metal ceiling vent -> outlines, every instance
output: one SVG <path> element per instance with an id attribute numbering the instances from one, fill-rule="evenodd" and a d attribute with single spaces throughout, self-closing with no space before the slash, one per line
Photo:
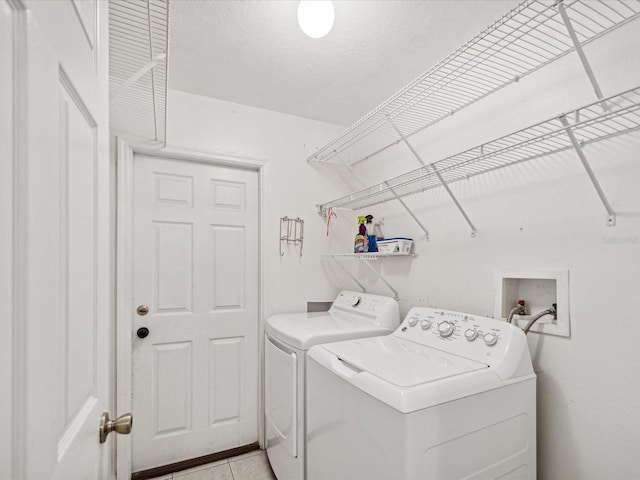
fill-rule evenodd
<path id="1" fill-rule="evenodd" d="M 110 53 L 109 69 L 110 89 L 110 116 L 111 128 L 115 133 L 125 134 L 161 147 L 165 146 L 166 132 L 166 112 L 169 15 L 169 0 L 109 0 L 109 31 Z"/>

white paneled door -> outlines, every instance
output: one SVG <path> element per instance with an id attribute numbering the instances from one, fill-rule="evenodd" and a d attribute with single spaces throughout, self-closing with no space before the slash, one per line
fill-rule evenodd
<path id="1" fill-rule="evenodd" d="M 10 375 L 1 375 L 2 434 L 0 438 L 0 478 L 23 479 L 108 479 L 112 440 L 99 442 L 99 426 L 102 413 L 108 410 L 112 307 L 110 257 L 113 234 L 109 229 L 110 211 L 109 204 L 107 2 L 70 0 L 58 1 L 0 0 L 0 66 L 2 153 L 2 259 L 10 251 L 11 261 L 2 262 L 2 286 L 10 277 L 12 294 L 2 298 L 2 348 L 8 346 L 11 358 L 2 357 L 2 370 L 10 367 Z"/>
<path id="2" fill-rule="evenodd" d="M 133 438 L 133 472 L 213 453 L 257 441 L 258 363 L 258 171 L 135 154 L 134 158 L 133 205 L 133 412 L 136 422 Z"/>

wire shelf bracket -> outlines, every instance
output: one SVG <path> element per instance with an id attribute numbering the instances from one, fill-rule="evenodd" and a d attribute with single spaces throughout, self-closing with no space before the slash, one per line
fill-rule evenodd
<path id="1" fill-rule="evenodd" d="M 337 157 L 345 168 L 351 175 L 356 182 L 363 188 L 367 187 L 366 186 L 362 181 L 356 174 L 353 169 L 351 165 L 347 162 L 339 155 L 337 153 Z"/>
<path id="2" fill-rule="evenodd" d="M 429 165 L 429 166 L 438 178 L 441 184 L 471 229 L 471 237 L 476 237 L 476 229 L 474 225 L 450 188 L 447 183 L 434 165 Z M 421 165 L 426 167 L 427 165 L 420 156 L 407 139 L 396 126 L 391 119 L 389 121 L 398 134 L 401 139 L 406 145 Z M 409 212 L 414 219 L 417 220 L 408 207 L 397 195 L 396 197 Z M 418 222 L 421 227 L 427 234 L 427 240 L 428 238 L 428 234 L 422 225 Z"/>
<path id="3" fill-rule="evenodd" d="M 376 271 L 371 264 L 367 261 L 365 264 L 378 278 L 381 281 L 393 292 L 395 301 L 399 301 L 400 299 L 399 298 L 398 291 L 385 279 L 383 275 Z"/>
<path id="4" fill-rule="evenodd" d="M 391 257 L 414 257 L 414 254 L 391 254 L 369 253 L 359 253 L 355 254 L 325 254 L 320 256 L 331 259 L 337 265 L 360 287 L 362 291 L 366 293 L 366 289 L 358 279 L 341 264 L 340 259 L 362 260 L 366 265 L 376 276 L 380 281 L 384 283 L 389 290 L 394 293 L 394 298 L 398 301 L 400 300 L 398 292 L 384 277 L 384 276 L 371 265 L 370 260 L 376 260 Z"/>
<path id="5" fill-rule="evenodd" d="M 336 255 L 327 255 L 327 257 L 331 258 L 340 269 L 358 285 L 363 292 L 366 293 L 367 291 L 363 284 L 350 272 L 336 259 Z"/>
<path id="6" fill-rule="evenodd" d="M 387 181 L 385 184 L 398 202 L 399 202 L 418 225 L 425 234 L 427 242 L 429 240 L 429 232 L 426 228 L 414 213 L 411 209 L 389 184 Z"/>
<path id="7" fill-rule="evenodd" d="M 607 226 L 615 226 L 616 222 L 616 216 L 599 183 L 596 176 L 591 167 L 586 157 L 580 144 L 574 134 L 565 115 L 561 115 L 559 119 L 565 130 L 570 140 L 572 145 L 575 150 L 597 193 L 607 212 L 606 223 Z"/>
<path id="8" fill-rule="evenodd" d="M 118 86 L 110 95 L 110 100 L 113 100 L 125 90 L 131 86 L 141 78 L 146 73 L 157 65 L 162 61 L 166 59 L 167 56 L 165 52 L 159 54 L 155 57 L 149 62 L 136 72 L 129 78 Z"/>
<path id="9" fill-rule="evenodd" d="M 586 74 L 591 84 L 598 99 L 603 99 L 603 94 L 599 85 L 578 38 L 569 16 L 566 11 L 565 5 L 560 1 L 558 4 L 558 9 L 562 19 L 566 27 L 575 50 L 582 64 Z M 608 106 L 603 101 L 602 106 L 604 110 L 608 110 Z"/>

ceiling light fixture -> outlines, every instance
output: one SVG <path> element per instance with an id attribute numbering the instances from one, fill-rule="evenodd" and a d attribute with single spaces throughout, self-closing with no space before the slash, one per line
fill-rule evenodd
<path id="1" fill-rule="evenodd" d="M 311 38 L 322 38 L 332 29 L 335 18 L 334 6 L 332 0 L 300 0 L 297 12 L 298 22 L 303 32 Z"/>

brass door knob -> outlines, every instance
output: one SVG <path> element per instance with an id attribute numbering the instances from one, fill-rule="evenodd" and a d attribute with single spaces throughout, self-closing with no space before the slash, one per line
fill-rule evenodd
<path id="1" fill-rule="evenodd" d="M 102 415 L 99 431 L 100 437 L 100 443 L 104 443 L 109 433 L 113 431 L 120 434 L 129 434 L 132 429 L 132 413 L 127 413 L 114 420 L 110 420 L 108 412 L 104 412 Z"/>

